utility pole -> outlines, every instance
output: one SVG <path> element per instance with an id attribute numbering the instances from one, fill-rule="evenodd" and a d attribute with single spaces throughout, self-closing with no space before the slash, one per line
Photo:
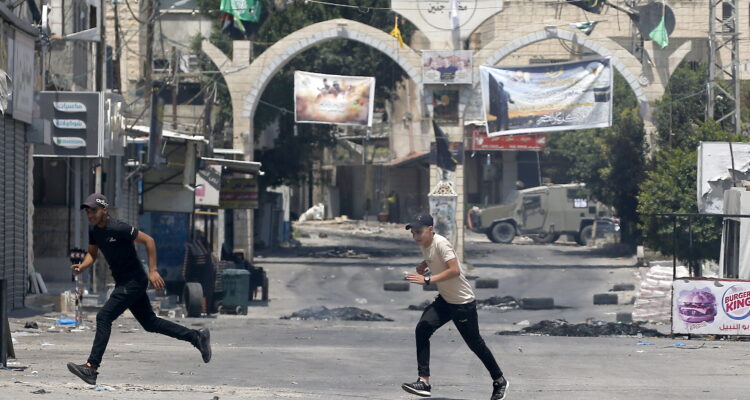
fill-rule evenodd
<path id="1" fill-rule="evenodd" d="M 172 128 L 176 130 L 177 128 L 177 93 L 179 85 L 178 84 L 178 78 L 177 69 L 178 58 L 176 46 L 172 46 L 171 68 L 172 76 L 171 82 L 172 82 L 171 94 L 172 100 Z"/>
<path id="2" fill-rule="evenodd" d="M 146 38 L 145 61 L 143 77 L 144 79 L 144 107 L 149 108 L 151 105 L 151 100 L 153 88 L 153 55 L 155 8 L 154 3 L 155 0 L 145 0 L 145 8 L 146 18 L 145 22 L 146 26 Z"/>
<path id="3" fill-rule="evenodd" d="M 112 53 L 112 62 L 113 68 L 114 82 L 113 86 L 117 88 L 117 92 L 121 92 L 122 88 L 121 83 L 121 68 L 120 64 L 121 44 L 120 32 L 119 15 L 118 10 L 120 2 L 118 1 L 113 1 L 114 21 L 115 44 L 115 48 Z"/>
<path id="4" fill-rule="evenodd" d="M 741 128 L 739 62 L 739 47 L 738 14 L 739 0 L 709 0 L 709 52 L 706 118 L 721 122 L 731 117 L 734 124 L 734 134 L 741 134 Z M 716 99 L 719 94 L 731 102 L 730 110 L 723 115 L 715 116 Z M 730 65 L 722 64 L 721 56 L 723 48 L 730 52 Z M 720 80 L 726 80 L 730 86 L 728 90 L 718 84 Z"/>

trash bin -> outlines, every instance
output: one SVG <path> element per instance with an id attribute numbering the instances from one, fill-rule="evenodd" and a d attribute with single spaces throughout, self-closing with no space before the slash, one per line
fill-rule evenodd
<path id="1" fill-rule="evenodd" d="M 223 298 L 218 312 L 233 312 L 237 314 L 247 314 L 250 282 L 250 272 L 243 269 L 226 269 L 222 271 L 223 279 Z"/>

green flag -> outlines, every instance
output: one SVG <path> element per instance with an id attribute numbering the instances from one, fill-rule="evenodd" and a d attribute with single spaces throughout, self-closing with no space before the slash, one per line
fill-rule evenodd
<path id="1" fill-rule="evenodd" d="M 657 44 L 661 46 L 661 48 L 665 48 L 668 46 L 669 42 L 668 32 L 666 28 L 666 23 L 664 14 L 659 23 L 649 34 L 649 38 Z"/>
<path id="2" fill-rule="evenodd" d="M 581 22 L 571 23 L 570 26 L 579 30 L 588 35 L 592 32 L 595 26 L 599 21 L 587 21 L 585 22 Z"/>
<path id="3" fill-rule="evenodd" d="M 254 22 L 259 22 L 262 9 L 262 0 L 221 0 L 220 10 L 224 12 L 232 15 L 238 20 Z"/>

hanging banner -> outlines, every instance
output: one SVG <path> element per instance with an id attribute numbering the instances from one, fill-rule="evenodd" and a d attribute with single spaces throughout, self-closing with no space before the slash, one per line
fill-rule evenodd
<path id="1" fill-rule="evenodd" d="M 699 279 L 678 279 L 673 282 L 673 308 L 672 329 L 674 333 L 692 334 L 750 335 L 750 281 Z"/>
<path id="2" fill-rule="evenodd" d="M 353 125 L 372 126 L 375 83 L 375 77 L 364 77 L 329 75 L 299 71 L 295 71 L 295 122 L 300 123 L 313 123 L 343 125 Z"/>
<path id="3" fill-rule="evenodd" d="M 546 134 L 540 133 L 508 135 L 488 137 L 485 125 L 465 125 L 465 137 L 471 142 L 471 150 L 476 151 L 540 151 L 544 149 L 546 142 Z"/>
<path id="4" fill-rule="evenodd" d="M 423 76 L 423 84 L 472 84 L 472 51 L 468 50 L 452 51 L 436 51 L 422 50 Z"/>
<path id="5" fill-rule="evenodd" d="M 612 99 L 611 92 L 613 79 L 609 57 L 567 63 L 536 65 L 517 67 L 496 67 L 480 66 L 480 74 L 483 102 L 489 136 L 596 128 L 611 126 L 612 116 Z"/>

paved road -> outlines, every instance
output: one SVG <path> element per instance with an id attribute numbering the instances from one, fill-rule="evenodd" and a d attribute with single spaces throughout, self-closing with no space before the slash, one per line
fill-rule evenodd
<path id="1" fill-rule="evenodd" d="M 419 255 L 411 243 L 386 234 L 366 236 L 331 232 L 324 239 L 315 234 L 302 240 L 305 247 L 259 258 L 257 263 L 267 269 L 271 282 L 271 302 L 252 306 L 250 315 L 178 320 L 194 327 L 207 326 L 212 329 L 214 360 L 202 365 L 197 351 L 187 344 L 139 330 L 136 321 L 127 315 L 118 321 L 101 371 L 99 392 L 66 372 L 66 361 L 83 361 L 93 338 L 93 332 L 47 332 L 50 321 L 42 315 L 11 319 L 13 331 L 36 333 L 40 336 L 17 336 L 18 364 L 31 367 L 23 372 L 0 371 L 0 398 L 17 399 L 217 399 L 413 399 L 399 388 L 400 383 L 416 378 L 413 330 L 420 313 L 405 308 L 435 296 L 414 286 L 409 292 L 383 292 L 382 281 L 400 278 L 402 270 L 413 267 Z M 640 339 L 629 337 L 577 338 L 496 335 L 496 331 L 520 329 L 516 322 L 560 318 L 579 323 L 588 318 L 614 320 L 613 313 L 629 306 L 592 306 L 590 294 L 608 289 L 612 284 L 632 281 L 634 271 L 626 261 L 566 245 L 540 247 L 521 244 L 496 248 L 479 240 L 466 247 L 487 252 L 472 259 L 471 275 L 500 278 L 500 288 L 476 290 L 479 299 L 495 295 L 534 296 L 550 294 L 563 309 L 532 311 L 480 311 L 480 328 L 511 382 L 511 399 L 746 399 L 746 372 L 750 364 L 747 347 L 743 342 L 705 341 L 677 339 Z M 489 379 L 479 361 L 470 353 L 453 327 L 448 325 L 433 336 L 433 398 L 447 400 L 489 398 Z M 356 306 L 386 315 L 393 322 L 346 322 L 279 320 L 281 316 L 317 304 L 329 307 Z M 557 254 L 551 261 L 569 259 L 563 265 L 531 267 L 507 264 L 513 253 L 516 260 L 543 258 Z M 316 252 L 328 252 L 337 246 L 372 254 L 369 258 L 314 257 Z M 42 323 L 41 330 L 26 330 L 21 327 L 28 318 Z M 607 262 L 590 262 L 600 256 Z M 50 394 L 31 394 L 42 389 Z"/>

